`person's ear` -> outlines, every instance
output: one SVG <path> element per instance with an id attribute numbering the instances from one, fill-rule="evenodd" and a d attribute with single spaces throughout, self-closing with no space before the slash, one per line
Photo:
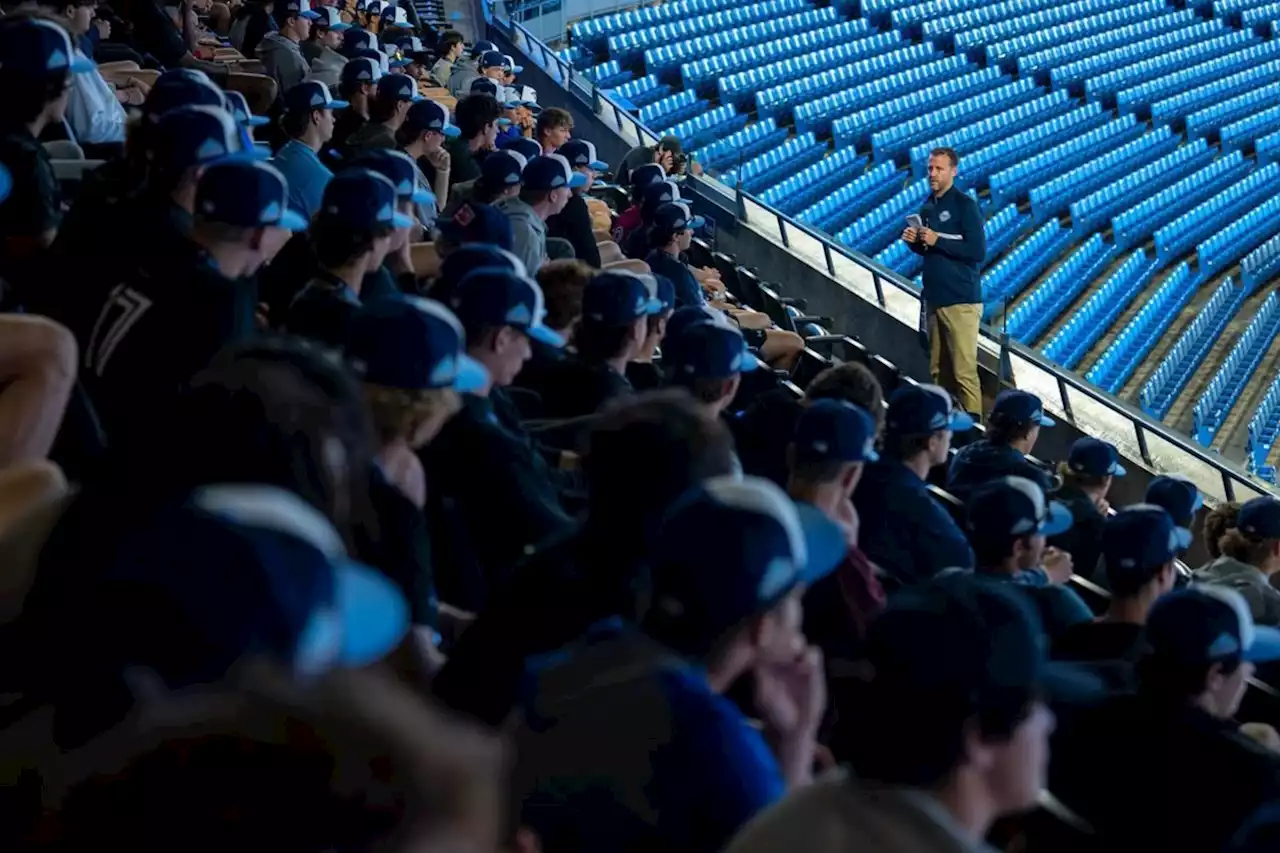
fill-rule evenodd
<path id="1" fill-rule="evenodd" d="M 983 738 L 976 719 L 971 718 L 964 724 L 962 737 L 963 745 L 963 752 L 960 763 L 962 767 L 977 773 L 985 773 L 991 770 L 995 762 L 995 753 L 990 744 Z"/>
<path id="2" fill-rule="evenodd" d="M 839 481 L 842 489 L 846 493 L 852 493 L 856 485 L 861 473 L 862 467 L 862 463 L 848 463 L 844 467 Z"/>

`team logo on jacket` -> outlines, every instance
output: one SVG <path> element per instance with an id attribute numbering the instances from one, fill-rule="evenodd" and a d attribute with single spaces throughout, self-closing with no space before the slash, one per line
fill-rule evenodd
<path id="1" fill-rule="evenodd" d="M 950 219 L 950 211 L 942 211 L 940 214 L 940 219 L 943 223 Z"/>

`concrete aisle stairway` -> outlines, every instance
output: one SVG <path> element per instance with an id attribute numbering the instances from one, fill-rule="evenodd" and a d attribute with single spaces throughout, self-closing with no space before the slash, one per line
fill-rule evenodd
<path id="1" fill-rule="evenodd" d="M 1246 452 L 1248 424 L 1280 367 L 1280 336 L 1277 336 L 1258 368 L 1247 384 L 1237 403 L 1224 421 L 1216 436 L 1213 447 L 1231 458 L 1243 458 Z"/>

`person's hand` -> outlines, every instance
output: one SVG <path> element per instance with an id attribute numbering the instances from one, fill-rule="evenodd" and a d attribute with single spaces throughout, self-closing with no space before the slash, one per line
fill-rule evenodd
<path id="1" fill-rule="evenodd" d="M 1099 495 L 1094 499 L 1094 504 L 1099 513 L 1104 517 L 1109 513 L 1111 506 L 1105 496 Z"/>
<path id="2" fill-rule="evenodd" d="M 858 537 L 860 525 L 860 519 L 856 509 L 850 499 L 846 498 L 838 504 L 836 515 L 832 520 L 838 524 L 844 533 L 847 547 L 851 550 L 858 547 Z"/>
<path id="3" fill-rule="evenodd" d="M 931 247 L 936 243 L 938 236 L 936 232 L 928 228 L 923 228 L 918 230 L 918 237 L 920 241 L 926 245 Z"/>
<path id="4" fill-rule="evenodd" d="M 755 704 L 764 721 L 780 740 L 799 737 L 811 737 L 815 735 L 825 712 L 827 697 L 821 650 L 815 646 L 806 646 L 791 661 L 759 664 L 755 669 Z"/>
<path id="5" fill-rule="evenodd" d="M 1045 548 L 1042 559 L 1042 566 L 1053 584 L 1063 584 L 1073 575 L 1073 563 L 1071 554 L 1058 548 L 1050 546 Z"/>
<path id="6" fill-rule="evenodd" d="M 658 148 L 655 152 L 653 161 L 663 167 L 664 171 L 669 173 L 673 166 L 673 153 L 663 148 Z"/>
<path id="7" fill-rule="evenodd" d="M 150 86 L 147 82 L 129 76 L 126 81 L 126 86 L 129 88 L 135 89 L 141 92 L 144 97 L 150 92 Z"/>
<path id="8" fill-rule="evenodd" d="M 690 160 L 688 168 L 690 173 L 695 176 L 701 176 L 703 173 L 703 168 L 701 164 L 698 160 Z"/>
<path id="9" fill-rule="evenodd" d="M 110 22 L 101 18 L 95 18 L 92 23 L 101 40 L 105 40 L 109 39 L 111 35 L 111 26 Z"/>
<path id="10" fill-rule="evenodd" d="M 919 234 L 918 228 L 910 227 L 906 227 L 902 233 L 901 238 L 905 243 L 913 243 L 917 241 Z"/>
<path id="11" fill-rule="evenodd" d="M 451 171 L 451 154 L 445 149 L 441 147 L 426 152 L 422 157 L 438 172 L 447 173 Z"/>

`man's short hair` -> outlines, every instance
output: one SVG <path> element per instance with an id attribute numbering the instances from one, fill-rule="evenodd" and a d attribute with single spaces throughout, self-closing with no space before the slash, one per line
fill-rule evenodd
<path id="1" fill-rule="evenodd" d="M 859 362 L 845 362 L 822 370 L 810 383 L 805 391 L 805 400 L 833 399 L 852 403 L 860 407 L 870 414 L 875 422 L 877 435 L 883 430 L 885 412 L 883 391 L 879 382 L 869 368 Z"/>
<path id="2" fill-rule="evenodd" d="M 473 139 L 484 131 L 485 127 L 497 121 L 501 116 L 503 111 L 501 106 L 492 95 L 476 93 L 466 96 L 458 101 L 455 108 L 455 121 L 460 131 L 460 138 L 468 140 Z"/>
<path id="3" fill-rule="evenodd" d="M 437 43 L 437 54 L 442 57 L 448 54 L 455 45 L 464 44 L 465 40 L 461 33 L 453 30 L 449 30 L 442 33 Z"/>
<path id="4" fill-rule="evenodd" d="M 945 157 L 949 159 L 953 168 L 958 166 L 959 157 L 954 148 L 943 146 L 932 149 L 930 153 L 930 157 Z"/>
<path id="5" fill-rule="evenodd" d="M 586 285 L 595 272 L 589 265 L 579 259 L 561 259 L 546 263 L 536 272 L 536 278 L 543 292 L 546 311 L 545 323 L 555 329 L 568 329 L 581 317 L 583 294 Z"/>
<path id="6" fill-rule="evenodd" d="M 536 123 L 535 130 L 535 138 L 540 138 L 546 131 L 563 128 L 571 131 L 574 125 L 573 118 L 567 110 L 555 107 L 550 107 L 543 110 Z"/>

